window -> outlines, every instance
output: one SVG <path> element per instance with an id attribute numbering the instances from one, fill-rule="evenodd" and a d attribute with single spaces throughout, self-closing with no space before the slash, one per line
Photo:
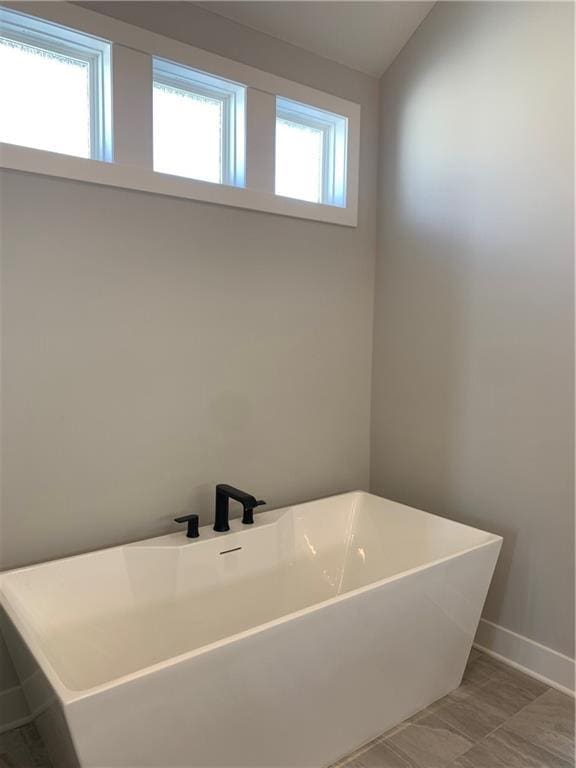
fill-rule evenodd
<path id="1" fill-rule="evenodd" d="M 72 31 L 60 26 L 0 8 L 0 141 L 40 149 L 92 159 L 109 159 L 110 152 L 109 75 L 110 44 L 100 39 Z"/>
<path id="2" fill-rule="evenodd" d="M 340 206 L 346 206 L 346 172 L 347 118 L 283 98 L 276 97 L 276 155 L 275 190 L 277 195 L 318 203 Z"/>
<path id="3" fill-rule="evenodd" d="M 0 168 L 186 199 L 347 226 L 357 225 L 361 105 L 215 54 L 87 10 L 72 2 L 17 3 L 18 11 L 3 6 L 0 0 Z"/>
<path id="4" fill-rule="evenodd" d="M 153 88 L 154 170 L 209 182 L 239 186 L 244 186 L 244 124 L 245 86 L 163 60 L 154 59 Z"/>

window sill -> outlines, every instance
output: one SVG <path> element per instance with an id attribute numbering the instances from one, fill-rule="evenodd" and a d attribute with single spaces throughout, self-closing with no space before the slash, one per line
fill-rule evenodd
<path id="1" fill-rule="evenodd" d="M 105 162 L 71 156 L 4 143 L 0 143 L 0 168 L 97 184 L 246 209 L 273 214 L 353 227 L 357 226 L 357 208 L 351 206 L 344 208 L 307 202 L 278 196 L 268 192 L 252 189 L 215 184 L 159 173 L 147 168 L 123 164 Z"/>

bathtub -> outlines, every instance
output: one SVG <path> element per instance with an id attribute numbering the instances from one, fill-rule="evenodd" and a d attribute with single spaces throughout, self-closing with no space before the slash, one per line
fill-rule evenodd
<path id="1" fill-rule="evenodd" d="M 57 768 L 177 768 L 322 768 L 459 686 L 502 541 L 500 537 L 366 493 L 354 492 L 256 515 L 253 527 L 231 520 L 231 531 L 222 535 L 202 527 L 200 539 L 189 540 L 182 532 L 7 572 L 0 576 L 3 630 L 25 694 Z"/>

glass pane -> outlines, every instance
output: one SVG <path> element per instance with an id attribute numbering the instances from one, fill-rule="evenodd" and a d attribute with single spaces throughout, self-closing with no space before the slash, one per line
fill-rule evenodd
<path id="1" fill-rule="evenodd" d="M 156 171 L 212 182 L 219 183 L 223 182 L 222 141 L 224 114 L 224 101 L 155 82 L 153 97 L 154 127 L 154 167 Z"/>
<path id="2" fill-rule="evenodd" d="M 88 62 L 26 44 L 0 37 L 0 141 L 89 158 L 91 154 L 90 123 L 90 67 Z"/>
<path id="3" fill-rule="evenodd" d="M 323 131 L 282 118 L 277 118 L 276 125 L 276 167 L 275 190 L 278 195 L 310 201 L 318 203 L 322 201 Z"/>

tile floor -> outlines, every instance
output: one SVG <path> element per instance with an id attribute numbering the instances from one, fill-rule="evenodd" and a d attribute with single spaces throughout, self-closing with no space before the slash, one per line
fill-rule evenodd
<path id="1" fill-rule="evenodd" d="M 574 768 L 574 700 L 567 696 L 473 649 L 460 687 L 455 691 L 338 763 L 334 768 L 466 768 Z"/>
<path id="2" fill-rule="evenodd" d="M 334 768 L 482 768 L 575 768 L 574 751 L 574 700 L 478 652 L 473 649 L 461 686 L 455 691 L 338 763 Z M 0 768 L 52 768 L 38 733 L 32 724 L 0 735 Z"/>
<path id="3" fill-rule="evenodd" d="M 0 768 L 52 768 L 43 743 L 35 726 L 30 724 L 5 733 L 0 735 Z"/>

